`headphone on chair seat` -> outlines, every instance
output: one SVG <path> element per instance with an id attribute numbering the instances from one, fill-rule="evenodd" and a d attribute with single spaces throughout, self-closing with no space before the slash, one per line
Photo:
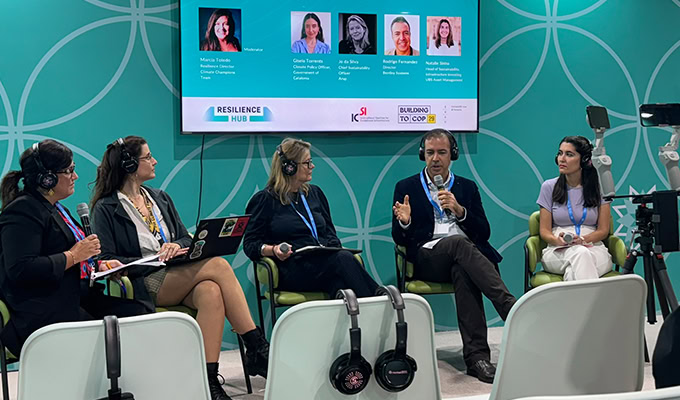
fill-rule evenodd
<path id="1" fill-rule="evenodd" d="M 447 130 L 442 128 L 438 128 L 430 131 L 425 134 L 421 139 L 419 147 L 419 158 L 421 161 L 425 161 L 425 140 L 428 135 L 432 133 L 440 133 L 445 135 L 449 140 L 450 145 L 450 149 L 451 161 L 456 161 L 459 157 L 459 150 L 457 142 L 452 134 Z"/>
<path id="2" fill-rule="evenodd" d="M 285 154 L 283 150 L 281 145 L 277 145 L 277 151 L 281 161 L 283 175 L 292 176 L 296 174 L 298 169 L 298 164 L 296 161 L 288 159 Z"/>
<path id="3" fill-rule="evenodd" d="M 417 367 L 416 361 L 406 353 L 407 341 L 407 324 L 404 320 L 404 311 L 405 307 L 403 299 L 400 292 L 393 285 L 381 286 L 376 290 L 376 295 L 386 295 L 390 298 L 393 308 L 397 311 L 396 334 L 396 342 L 395 349 L 384 352 L 377 359 L 374 367 L 375 377 L 379 385 L 388 392 L 399 392 L 408 388 L 413 381 Z"/>
<path id="4" fill-rule="evenodd" d="M 46 169 L 41 161 L 39 153 L 39 142 L 35 142 L 32 146 L 32 155 L 39 170 L 37 177 L 37 182 L 38 186 L 46 190 L 52 189 L 56 186 L 58 182 L 58 178 L 56 174 L 52 171 Z"/>
<path id="5" fill-rule="evenodd" d="M 123 138 L 119 138 L 107 147 L 114 147 L 118 146 L 120 149 L 120 166 L 122 170 L 129 174 L 136 172 L 139 166 L 139 162 L 137 158 L 132 156 L 126 148 L 125 143 Z"/>
<path id="6" fill-rule="evenodd" d="M 350 352 L 342 355 L 335 360 L 330 368 L 329 375 L 332 386 L 341 393 L 348 395 L 352 395 L 360 392 L 367 386 L 372 372 L 371 364 L 361 355 L 361 331 L 358 325 L 359 306 L 355 293 L 350 289 L 340 289 L 337 294 L 337 298 L 341 298 L 344 300 L 347 312 L 351 319 L 350 338 Z"/>

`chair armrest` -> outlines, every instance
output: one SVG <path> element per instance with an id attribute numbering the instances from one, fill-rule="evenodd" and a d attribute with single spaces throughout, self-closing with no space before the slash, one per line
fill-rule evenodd
<path id="1" fill-rule="evenodd" d="M 540 260 L 542 247 L 538 236 L 531 236 L 526 240 L 525 245 L 525 262 L 526 266 L 531 273 L 535 273 L 537 264 Z"/>
<path id="2" fill-rule="evenodd" d="M 0 300 L 0 313 L 2 317 L 2 323 L 1 327 L 4 328 L 4 327 L 8 322 L 10 318 L 10 314 L 9 310 L 7 306 L 4 302 Z"/>
<path id="3" fill-rule="evenodd" d="M 279 273 L 278 266 L 272 258 L 268 257 L 263 257 L 255 262 L 256 272 L 259 282 L 267 286 L 270 286 L 270 276 L 272 277 L 273 283 L 273 288 L 277 288 L 279 283 Z"/>
<path id="4" fill-rule="evenodd" d="M 623 240 L 619 237 L 614 235 L 610 235 L 604 242 L 610 253 L 612 257 L 613 262 L 620 267 L 624 265 L 626 257 L 628 252 L 625 244 Z"/>
<path id="5" fill-rule="evenodd" d="M 395 260 L 396 270 L 397 286 L 400 292 L 405 292 L 406 265 L 407 264 L 406 255 L 406 248 L 403 246 L 395 245 Z"/>
<path id="6" fill-rule="evenodd" d="M 123 284 L 125 290 L 124 294 L 126 299 L 134 299 L 134 289 L 130 279 L 126 276 L 122 276 L 119 282 Z M 119 283 L 112 280 L 108 280 L 109 295 L 115 297 L 123 297 L 123 292 Z"/>

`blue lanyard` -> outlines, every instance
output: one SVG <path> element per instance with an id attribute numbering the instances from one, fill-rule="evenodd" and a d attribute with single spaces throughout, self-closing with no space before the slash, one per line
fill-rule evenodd
<path id="1" fill-rule="evenodd" d="M 423 169 L 420 175 L 420 180 L 426 195 L 435 210 L 436 210 L 440 217 L 440 219 L 444 219 L 445 213 L 440 207 L 438 203 L 433 199 L 429 188 L 426 182 L 425 177 L 425 173 Z M 455 179 L 455 175 L 450 172 L 450 181 L 447 190 L 451 190 Z"/>
<path id="2" fill-rule="evenodd" d="M 74 221 L 71 218 L 68 212 L 67 213 L 61 204 L 57 202 L 55 205 L 61 214 L 67 221 L 67 225 L 74 235 L 76 241 L 80 241 L 84 239 L 85 237 L 83 233 L 82 233 L 77 229 L 76 229 Z"/>
<path id="3" fill-rule="evenodd" d="M 304 194 L 300 193 L 300 196 L 305 207 L 310 220 L 307 220 L 291 203 L 291 206 L 300 217 L 311 232 L 317 243 L 320 243 L 318 238 L 318 234 L 314 218 L 312 213 L 309 207 Z"/>
<path id="4" fill-rule="evenodd" d="M 580 236 L 581 226 L 584 222 L 587 216 L 587 209 L 584 204 L 583 210 L 583 214 L 581 220 L 577 223 L 575 220 L 573 213 L 571 202 L 568 196 L 567 197 L 567 204 L 568 212 L 570 219 L 574 224 L 575 228 L 575 232 L 577 236 Z"/>
<path id="5" fill-rule="evenodd" d="M 78 229 L 77 229 L 75 224 L 70 215 L 58 201 L 55 205 L 61 214 L 66 220 L 67 225 L 74 235 L 76 241 L 80 241 L 85 239 L 85 235 Z M 95 261 L 91 258 L 87 258 L 87 264 L 93 271 L 95 268 Z M 82 273 L 83 271 L 87 277 L 89 275 L 89 271 L 85 271 L 85 264 L 81 262 Z"/>

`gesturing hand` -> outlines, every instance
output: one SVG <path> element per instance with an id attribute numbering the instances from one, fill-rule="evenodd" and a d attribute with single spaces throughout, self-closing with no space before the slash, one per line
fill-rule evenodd
<path id="1" fill-rule="evenodd" d="M 397 201 L 393 207 L 393 212 L 395 216 L 402 224 L 407 225 L 410 221 L 411 213 L 411 209 L 409 201 L 409 196 L 405 195 L 403 204 Z"/>

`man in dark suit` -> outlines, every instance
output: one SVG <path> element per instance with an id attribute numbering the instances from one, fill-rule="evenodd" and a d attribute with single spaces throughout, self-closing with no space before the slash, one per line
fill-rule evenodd
<path id="1" fill-rule="evenodd" d="M 468 374 L 476 377 L 483 382 L 491 383 L 495 375 L 495 368 L 490 362 L 490 351 L 487 340 L 487 329 L 481 293 L 490 299 L 504 321 L 516 300 L 510 293 L 500 277 L 496 266 L 503 258 L 489 243 L 490 227 L 483 208 L 479 191 L 474 181 L 450 173 L 450 163 L 458 158 L 458 146 L 452 134 L 444 129 L 434 129 L 424 135 L 419 149 L 420 159 L 426 162 L 426 168 L 419 173 L 398 182 L 394 192 L 392 235 L 396 244 L 407 247 L 407 259 L 416 265 L 414 273 L 416 278 L 428 281 L 443 282 L 452 282 L 454 286 L 458 321 L 463 343 L 463 354 Z"/>

